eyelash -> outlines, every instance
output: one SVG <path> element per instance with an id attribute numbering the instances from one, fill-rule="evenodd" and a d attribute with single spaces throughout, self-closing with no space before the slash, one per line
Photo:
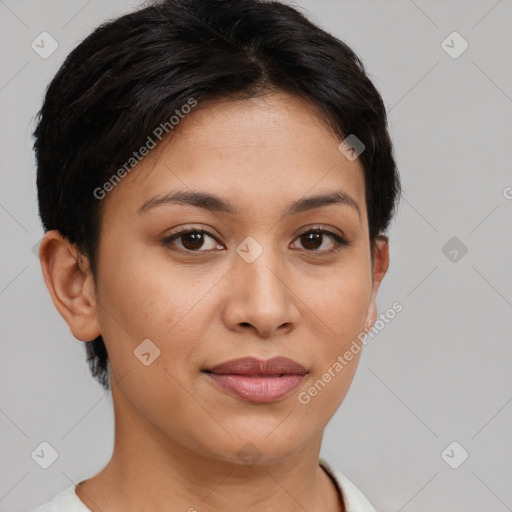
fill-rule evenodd
<path id="1" fill-rule="evenodd" d="M 310 253 L 316 253 L 323 255 L 338 252 L 351 245 L 351 243 L 341 236 L 335 233 L 320 227 L 315 227 L 306 229 L 297 235 L 296 240 L 307 234 L 313 233 L 326 235 L 334 241 L 335 247 L 329 250 L 316 250 L 300 249 L 303 251 Z M 183 228 L 162 240 L 162 244 L 174 251 L 183 251 L 189 253 L 207 253 L 211 251 L 197 250 L 195 251 L 191 250 L 171 247 L 174 240 L 185 234 L 198 233 L 204 235 L 208 235 L 218 242 L 216 236 L 204 228 L 192 228 L 188 227 Z"/>

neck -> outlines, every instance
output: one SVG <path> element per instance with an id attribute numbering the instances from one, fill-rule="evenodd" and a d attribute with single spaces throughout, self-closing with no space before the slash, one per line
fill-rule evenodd
<path id="1" fill-rule="evenodd" d="M 290 512 L 344 512 L 335 484 L 318 463 L 323 432 L 301 450 L 285 459 L 279 458 L 274 460 L 261 454 L 261 458 L 251 465 L 244 463 L 240 460 L 222 460 L 204 453 L 199 449 L 165 435 L 134 412 L 122 400 L 114 400 L 116 422 L 114 450 L 110 461 L 100 473 L 78 485 L 76 491 L 78 498 L 93 512 L 141 512 L 145 511 L 232 512 L 233 508 L 251 512 L 264 510 L 270 512 L 286 510 Z"/>

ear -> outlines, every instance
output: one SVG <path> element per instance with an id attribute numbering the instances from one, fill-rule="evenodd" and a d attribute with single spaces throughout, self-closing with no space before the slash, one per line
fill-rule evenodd
<path id="1" fill-rule="evenodd" d="M 82 341 L 90 341 L 101 335 L 97 318 L 97 306 L 95 298 L 94 281 L 89 265 L 88 259 L 80 253 L 76 247 L 67 240 L 57 230 L 51 230 L 46 233 L 42 239 L 39 251 L 39 257 L 45 283 L 55 306 L 68 325 L 74 337 Z"/>
<path id="2" fill-rule="evenodd" d="M 377 294 L 381 283 L 389 267 L 389 252 L 388 237 L 380 234 L 377 238 L 373 256 L 372 269 L 373 278 L 370 302 L 365 323 L 365 330 L 370 330 L 373 326 L 377 318 Z"/>

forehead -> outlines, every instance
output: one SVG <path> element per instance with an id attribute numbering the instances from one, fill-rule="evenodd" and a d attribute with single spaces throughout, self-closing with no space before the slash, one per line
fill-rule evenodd
<path id="1" fill-rule="evenodd" d="M 365 214 L 364 172 L 359 160 L 349 161 L 339 150 L 340 141 L 310 104 L 298 98 L 281 93 L 243 100 L 220 100 L 199 105 L 179 123 L 172 135 L 158 144 L 108 195 L 104 211 L 116 214 L 134 213 L 150 197 L 171 191 L 209 191 L 239 206 L 252 204 L 252 212 L 279 206 L 301 197 L 337 190 L 344 191 L 358 203 L 362 214 Z"/>

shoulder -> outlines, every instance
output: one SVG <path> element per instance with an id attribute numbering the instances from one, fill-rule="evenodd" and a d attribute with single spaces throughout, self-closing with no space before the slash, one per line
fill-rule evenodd
<path id="1" fill-rule="evenodd" d="M 320 464 L 334 479 L 338 485 L 344 500 L 345 507 L 348 512 L 377 512 L 374 507 L 364 495 L 359 488 L 340 471 L 323 458 L 320 456 Z"/>
<path id="2" fill-rule="evenodd" d="M 36 508 L 31 512 L 90 512 L 90 511 L 77 496 L 75 492 L 75 485 L 73 485 L 57 494 L 52 501 L 46 503 Z"/>

